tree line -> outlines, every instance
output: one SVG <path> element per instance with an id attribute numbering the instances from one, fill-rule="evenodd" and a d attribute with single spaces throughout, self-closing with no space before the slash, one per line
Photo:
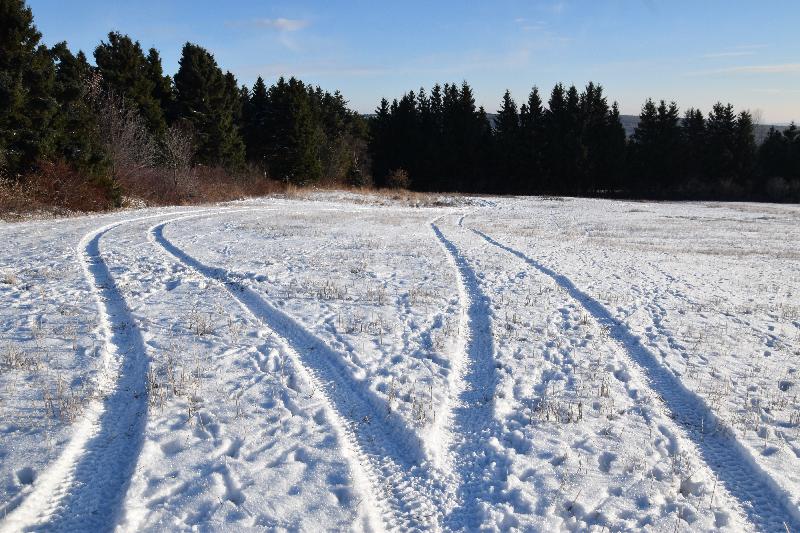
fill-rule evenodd
<path id="1" fill-rule="evenodd" d="M 557 83 L 545 103 L 536 86 L 519 107 L 507 90 L 494 117 L 476 105 L 471 87 L 465 82 L 460 85 L 448 83 L 407 93 L 390 103 L 384 98 L 372 116 L 370 147 L 375 183 L 388 186 L 398 179 L 418 190 L 519 194 L 558 194 L 661 198 L 695 198 L 800 200 L 800 137 L 794 124 L 782 131 L 772 128 L 762 146 L 756 145 L 753 118 L 747 110 L 736 113 L 730 104 L 716 103 L 707 114 L 693 107 L 681 114 L 675 102 L 646 100 L 633 135 L 627 139 L 616 101 L 609 104 L 601 86 L 591 82 L 582 90 Z"/>
<path id="2" fill-rule="evenodd" d="M 55 173 L 71 175 L 93 186 L 107 200 L 118 205 L 124 193 L 141 193 L 154 199 L 166 192 L 188 194 L 199 173 L 218 181 L 231 181 L 245 175 L 251 180 L 270 179 L 299 185 L 327 182 L 367 185 L 370 177 L 366 119 L 348 108 L 340 92 L 330 93 L 294 78 L 277 80 L 269 87 L 260 76 L 252 87 L 240 85 L 233 73 L 223 71 L 210 52 L 198 44 L 186 43 L 182 49 L 178 70 L 173 77 L 164 73 L 160 53 L 154 47 L 147 50 L 129 36 L 114 31 L 93 50 L 94 66 L 82 51 L 73 54 L 65 41 L 50 47 L 43 45 L 31 11 L 23 0 L 0 0 L 0 168 L 0 177 L 7 182 L 25 182 L 56 164 Z"/>
<path id="3" fill-rule="evenodd" d="M 97 209 L 120 204 L 126 195 L 163 203 L 267 192 L 270 183 L 403 187 L 421 191 L 517 194 L 558 194 L 638 197 L 800 199 L 800 138 L 794 125 L 782 131 L 772 130 L 760 147 L 755 143 L 753 118 L 747 111 L 736 112 L 731 105 L 716 104 L 707 114 L 692 108 L 681 114 L 675 103 L 646 100 L 634 135 L 627 139 L 616 102 L 609 103 L 601 85 L 590 83 L 582 90 L 558 84 L 544 97 L 535 86 L 520 106 L 507 90 L 495 115 L 477 106 L 471 85 L 450 83 L 410 92 L 391 102 L 383 98 L 373 115 L 365 117 L 350 109 L 342 93 L 325 91 L 295 78 L 279 78 L 269 85 L 260 76 L 251 87 L 240 84 L 231 72 L 223 70 L 209 51 L 196 43 L 185 43 L 175 75 L 165 74 L 159 51 L 114 31 L 93 50 L 94 65 L 82 51 L 74 53 L 64 41 L 51 47 L 44 45 L 25 0 L 0 0 L 0 204 L 7 190 L 37 185 L 40 192 L 58 192 L 58 201 L 91 199 Z"/>

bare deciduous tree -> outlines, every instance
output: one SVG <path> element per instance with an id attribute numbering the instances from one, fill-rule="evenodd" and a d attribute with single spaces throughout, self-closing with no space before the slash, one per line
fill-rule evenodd
<path id="1" fill-rule="evenodd" d="M 89 87 L 87 94 L 98 116 L 98 124 L 100 135 L 111 160 L 113 176 L 120 181 L 134 178 L 143 171 L 155 166 L 158 153 L 157 145 L 147 126 L 146 122 L 137 109 L 120 96 L 110 91 L 100 90 L 98 80 L 89 80 Z"/>
<path id="2" fill-rule="evenodd" d="M 190 191 L 193 181 L 192 164 L 195 153 L 194 134 L 189 124 L 178 123 L 169 127 L 164 136 L 162 152 L 163 165 L 170 170 L 174 189 L 177 191 L 181 190 Z"/>

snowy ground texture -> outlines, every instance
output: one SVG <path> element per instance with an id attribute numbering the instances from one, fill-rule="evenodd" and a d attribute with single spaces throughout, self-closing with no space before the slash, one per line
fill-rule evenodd
<path id="1" fill-rule="evenodd" d="M 301 530 L 750 531 L 800 531 L 800 207 L 746 204 L 672 204 L 548 198 L 443 198 L 434 206 L 412 206 L 343 194 L 323 193 L 302 200 L 269 199 L 203 207 L 139 210 L 100 216 L 0 224 L 0 531 Z"/>

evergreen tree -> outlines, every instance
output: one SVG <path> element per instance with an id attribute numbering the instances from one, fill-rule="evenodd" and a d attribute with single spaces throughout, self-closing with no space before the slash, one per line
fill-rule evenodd
<path id="1" fill-rule="evenodd" d="M 608 114 L 603 128 L 604 135 L 600 142 L 601 155 L 598 167 L 598 178 L 596 184 L 607 192 L 617 193 L 623 188 L 625 171 L 627 142 L 625 130 L 621 121 L 617 102 L 613 102 Z"/>
<path id="2" fill-rule="evenodd" d="M 558 83 L 552 90 L 548 103 L 548 108 L 545 114 L 545 132 L 546 142 L 544 156 L 545 177 L 544 182 L 544 192 L 563 192 L 569 189 L 572 184 L 573 170 L 576 164 L 574 147 L 577 142 L 577 135 L 573 122 L 573 113 L 577 111 L 577 99 L 572 106 L 568 106 L 567 99 L 567 94 L 562 84 Z"/>
<path id="3" fill-rule="evenodd" d="M 652 100 L 648 99 L 642 109 L 639 122 L 631 140 L 631 152 L 632 164 L 630 168 L 634 190 L 661 193 L 674 190 L 681 178 L 680 156 L 682 145 L 682 133 L 677 105 L 673 102 L 668 104 L 662 99 L 657 107 Z"/>
<path id="4" fill-rule="evenodd" d="M 369 141 L 369 151 L 372 162 L 372 172 L 376 187 L 386 187 L 386 179 L 392 167 L 391 152 L 391 115 L 389 103 L 386 98 L 382 98 L 378 108 L 376 108 L 374 116 L 370 121 L 369 130 L 370 134 Z"/>
<path id="5" fill-rule="evenodd" d="M 87 181 L 104 191 L 107 198 L 117 205 L 121 202 L 121 192 L 110 171 L 110 160 L 101 138 L 93 106 L 90 85 L 92 70 L 83 52 L 73 55 L 64 41 L 55 45 L 51 50 L 56 69 L 54 95 L 58 103 L 58 111 L 53 121 L 54 143 L 54 157 L 61 159 L 86 177 Z"/>
<path id="6" fill-rule="evenodd" d="M 732 180 L 737 172 L 737 165 L 735 152 L 737 143 L 737 134 L 736 117 L 732 105 L 716 103 L 709 114 L 706 126 L 707 136 L 706 153 L 707 175 L 715 181 Z"/>
<path id="7" fill-rule="evenodd" d="M 542 188 L 542 169 L 545 141 L 545 127 L 544 110 L 538 88 L 534 86 L 529 95 L 527 102 L 521 106 L 520 112 L 521 162 L 521 175 L 523 181 L 519 191 L 524 193 L 539 192 Z"/>
<path id="8" fill-rule="evenodd" d="M 788 144 L 782 133 L 773 127 L 771 127 L 765 140 L 759 148 L 759 163 L 762 173 L 766 177 L 783 177 L 786 165 L 788 152 Z"/>
<path id="9" fill-rule="evenodd" d="M 754 171 L 756 167 L 756 160 L 757 148 L 755 140 L 754 127 L 752 117 L 748 111 L 741 111 L 736 118 L 734 146 L 735 164 L 734 177 L 740 186 L 750 186 Z"/>
<path id="10" fill-rule="evenodd" d="M 266 85 L 263 79 L 259 76 L 253 86 L 246 104 L 243 108 L 243 135 L 247 150 L 247 160 L 264 170 L 267 168 L 268 144 L 269 133 L 267 128 L 268 110 L 269 105 Z"/>
<path id="11" fill-rule="evenodd" d="M 514 193 L 522 190 L 523 184 L 520 174 L 521 144 L 521 137 L 520 118 L 516 104 L 508 90 L 506 90 L 500 109 L 497 113 L 494 126 L 494 156 L 496 160 L 495 168 L 498 174 L 498 179 L 495 185 L 499 191 L 507 193 Z"/>
<path id="12" fill-rule="evenodd" d="M 64 41 L 55 45 L 51 51 L 56 67 L 55 89 L 54 93 L 59 106 L 54 123 L 56 155 L 75 166 L 79 170 L 95 177 L 105 174 L 110 166 L 99 135 L 94 110 L 90 104 L 87 84 L 91 75 L 91 68 L 83 52 L 73 55 Z"/>
<path id="13" fill-rule="evenodd" d="M 205 49 L 195 44 L 187 43 L 183 47 L 179 70 L 175 77 L 176 107 L 176 118 L 187 121 L 192 127 L 197 145 L 196 157 L 198 162 L 210 165 L 219 165 L 229 168 L 236 168 L 244 164 L 244 145 L 235 123 L 236 103 L 232 97 L 230 82 L 223 74 L 212 55 Z"/>
<path id="14" fill-rule="evenodd" d="M 107 42 L 102 42 L 94 51 L 95 62 L 107 88 L 127 101 L 136 106 L 146 121 L 151 132 L 157 135 L 162 135 L 166 128 L 166 122 L 162 103 L 156 95 L 163 87 L 157 89 L 157 83 L 163 85 L 164 81 L 159 79 L 160 61 L 156 53 L 151 62 L 145 56 L 139 42 L 117 32 L 109 32 Z"/>
<path id="15" fill-rule="evenodd" d="M 576 185 L 579 191 L 583 193 L 591 193 L 604 187 L 609 178 L 608 174 L 611 170 L 608 151 L 610 147 L 609 140 L 609 108 L 601 86 L 590 82 L 580 96 L 580 148 L 584 164 L 578 173 L 579 181 Z"/>
<path id="16" fill-rule="evenodd" d="M 147 55 L 145 68 L 147 76 L 152 83 L 153 87 L 152 96 L 158 103 L 162 111 L 162 115 L 167 119 L 171 120 L 174 109 L 174 92 L 172 79 L 169 75 L 164 75 L 163 71 L 161 58 L 159 52 L 154 48 L 150 48 Z"/>
<path id="17" fill-rule="evenodd" d="M 0 73 L 0 172 L 4 171 L 11 176 L 17 176 L 33 168 L 37 161 L 48 157 L 53 148 L 53 134 L 51 123 L 57 111 L 57 103 L 53 95 L 55 80 L 55 70 L 49 50 L 39 43 L 41 35 L 33 24 L 33 14 L 23 0 L 0 0 Z"/>
<path id="18" fill-rule="evenodd" d="M 283 77 L 268 90 L 268 111 L 266 126 L 268 131 L 267 158 L 271 177 L 277 179 L 297 184 L 306 184 L 320 179 L 322 171 L 319 155 L 320 137 L 314 121 L 309 95 L 304 84 L 293 77 L 287 82 Z"/>
<path id="19" fill-rule="evenodd" d="M 683 138 L 682 147 L 684 164 L 682 167 L 686 178 L 691 181 L 702 182 L 704 175 L 705 164 L 704 159 L 706 152 L 706 134 L 705 119 L 702 112 L 697 109 L 691 108 L 687 110 L 681 123 L 682 134 Z"/>

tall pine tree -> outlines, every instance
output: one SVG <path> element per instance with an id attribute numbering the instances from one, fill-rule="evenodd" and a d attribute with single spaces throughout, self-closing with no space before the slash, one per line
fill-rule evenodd
<path id="1" fill-rule="evenodd" d="M 166 123 L 162 102 L 157 98 L 157 83 L 165 83 L 159 76 L 160 62 L 156 53 L 149 62 L 145 56 L 139 42 L 117 32 L 109 32 L 107 42 L 101 42 L 94 52 L 95 62 L 107 89 L 122 97 L 137 108 L 146 121 L 152 134 L 161 135 L 165 131 Z"/>
<path id="2" fill-rule="evenodd" d="M 49 50 L 40 43 L 41 35 L 34 25 L 32 13 L 23 0 L 0 0 L 0 171 L 14 177 L 31 170 L 39 160 L 47 158 L 53 150 L 54 133 L 51 124 L 57 112 L 57 103 L 54 97 L 55 69 Z"/>
<path id="3" fill-rule="evenodd" d="M 231 96 L 230 83 L 223 74 L 212 55 L 202 47 L 191 43 L 186 43 L 183 48 L 179 71 L 175 76 L 176 115 L 178 119 L 187 121 L 192 127 L 196 142 L 196 158 L 199 163 L 210 165 L 219 165 L 228 168 L 237 168 L 244 164 L 244 145 L 235 122 L 236 105 Z"/>

